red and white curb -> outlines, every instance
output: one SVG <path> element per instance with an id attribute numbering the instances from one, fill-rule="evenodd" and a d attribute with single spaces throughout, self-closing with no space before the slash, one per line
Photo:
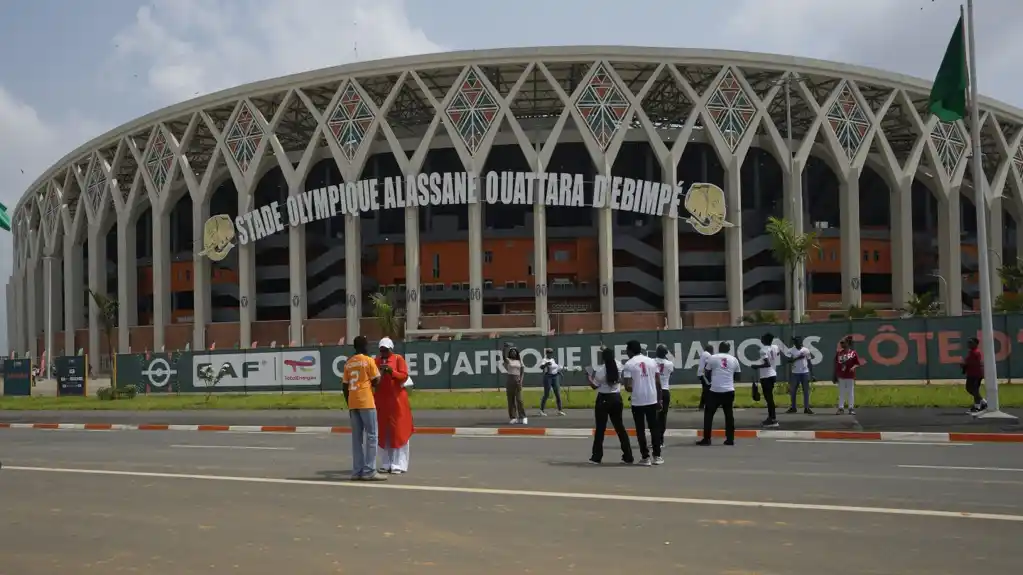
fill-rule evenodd
<path id="1" fill-rule="evenodd" d="M 736 430 L 736 438 L 751 439 L 882 441 L 889 442 L 974 442 L 1023 443 L 1023 433 L 917 432 L 826 431 L 744 430 Z M 340 426 L 259 426 L 147 424 L 0 423 L 0 429 L 70 430 L 87 431 L 181 431 L 255 433 L 346 434 L 351 432 L 351 428 Z M 465 437 L 520 436 L 543 437 L 593 437 L 594 429 L 576 429 L 518 426 L 485 428 L 465 427 L 416 427 L 416 434 Z M 690 429 L 668 429 L 665 435 L 671 438 L 693 438 L 702 437 L 702 430 Z M 717 429 L 713 431 L 714 437 L 724 437 L 724 430 Z M 629 435 L 635 436 L 635 429 L 628 429 Z M 613 430 L 607 430 L 606 435 L 614 436 Z"/>

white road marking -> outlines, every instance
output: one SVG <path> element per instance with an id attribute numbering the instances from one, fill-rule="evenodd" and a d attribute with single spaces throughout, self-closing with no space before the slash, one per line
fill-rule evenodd
<path id="1" fill-rule="evenodd" d="M 923 469 L 948 470 L 981 471 L 1010 472 L 1023 472 L 1023 469 L 1019 468 L 980 467 L 954 466 L 941 466 L 919 465 L 899 465 L 900 468 Z"/>
<path id="2" fill-rule="evenodd" d="M 255 446 L 242 446 L 220 445 L 203 445 L 181 444 L 173 444 L 169 447 L 176 448 L 211 449 L 226 449 L 249 450 L 294 450 L 294 447 L 277 447 Z"/>
<path id="3" fill-rule="evenodd" d="M 872 445 L 912 445 L 917 446 L 921 445 L 950 447 L 967 446 L 974 445 L 971 443 L 963 443 L 925 442 L 897 441 L 872 441 L 842 440 L 795 440 L 797 439 L 788 440 L 780 439 L 775 442 L 782 443 L 800 443 L 823 444 L 849 444 Z"/>
<path id="4" fill-rule="evenodd" d="M 530 435 L 455 435 L 450 437 L 457 439 L 534 439 L 557 440 L 576 440 L 581 439 L 590 441 L 593 437 L 579 436 L 552 436 Z"/>
<path id="5" fill-rule="evenodd" d="M 337 482 L 258 477 L 228 476 L 109 470 L 16 466 L 4 466 L 0 473 L 13 471 L 111 476 L 214 481 L 328 487 L 339 487 L 424 492 L 457 493 L 479 495 L 541 497 L 568 499 L 670 504 L 792 510 L 800 511 L 848 512 L 908 516 L 946 518 L 974 519 L 1023 523 L 1023 515 L 961 512 L 921 509 L 870 507 L 751 501 L 706 499 L 591 493 L 539 491 L 398 484 L 369 484 L 362 482 Z"/>

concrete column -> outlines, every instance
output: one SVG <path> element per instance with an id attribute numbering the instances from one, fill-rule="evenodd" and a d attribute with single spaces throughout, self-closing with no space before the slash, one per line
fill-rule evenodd
<path id="1" fill-rule="evenodd" d="M 24 312 L 25 306 L 23 302 L 24 286 L 24 271 L 21 269 L 16 269 L 13 282 L 14 286 L 13 290 L 14 298 L 13 316 L 15 320 L 14 342 L 11 349 L 16 352 L 23 353 L 25 348 L 25 339 L 24 335 L 25 329 Z"/>
<path id="2" fill-rule="evenodd" d="M 802 172 L 804 168 L 804 163 L 798 160 L 792 162 L 792 171 L 789 175 L 783 172 L 783 213 L 785 218 L 793 224 L 795 230 L 799 233 L 804 233 L 808 231 L 805 224 L 803 201 L 803 181 Z M 786 289 L 786 308 L 792 311 L 797 322 L 801 321 L 806 312 L 807 303 L 806 294 L 806 262 L 801 262 L 793 269 L 786 269 L 785 285 Z M 795 290 L 793 290 L 792 282 L 795 282 Z"/>
<path id="3" fill-rule="evenodd" d="M 422 295 L 420 283 L 421 265 L 419 222 L 419 212 L 417 207 L 406 207 L 405 212 L 405 280 L 406 292 L 405 296 L 406 302 L 406 329 L 418 329 L 421 315 L 421 305 Z"/>
<path id="4" fill-rule="evenodd" d="M 535 289 L 535 324 L 545 335 L 551 330 L 548 297 L 549 290 L 547 264 L 547 227 L 546 208 L 543 200 L 538 193 L 533 208 L 533 270 Z"/>
<path id="5" fill-rule="evenodd" d="M 39 259 L 32 259 L 30 258 L 28 262 L 28 287 L 27 291 L 28 315 L 28 328 L 29 344 L 28 349 L 32 358 L 38 362 L 40 350 L 38 344 L 38 336 L 41 328 L 38 310 L 43 298 L 42 294 L 43 286 L 39 279 L 38 271 L 40 262 Z"/>
<path id="6" fill-rule="evenodd" d="M 725 167 L 726 220 L 734 225 L 723 230 L 725 237 L 725 261 L 726 295 L 728 302 L 730 321 L 733 325 L 739 324 L 744 313 L 744 289 L 743 266 L 743 236 L 741 194 L 741 161 L 732 158 Z"/>
<path id="7" fill-rule="evenodd" d="M 595 208 L 598 227 L 598 263 L 601 322 L 601 331 L 605 333 L 614 332 L 615 321 L 614 310 L 613 243 L 613 213 L 610 207 Z"/>
<path id="8" fill-rule="evenodd" d="M 483 284 L 482 271 L 483 243 L 482 239 L 483 215 L 482 195 L 479 184 L 477 184 L 477 201 L 468 204 L 468 245 L 470 294 L 479 293 L 479 298 L 474 298 L 470 295 L 469 307 L 470 313 L 470 329 L 483 329 Z M 475 178 L 475 173 L 471 171 L 470 174 Z"/>
<path id="9" fill-rule="evenodd" d="M 12 281 L 9 281 L 5 287 L 5 307 L 7 321 L 6 332 L 6 341 L 7 343 L 6 350 L 3 351 L 3 355 L 10 356 L 12 351 L 16 349 L 15 344 L 16 319 L 14 302 L 15 292 L 14 288 L 15 284 L 12 276 Z"/>
<path id="10" fill-rule="evenodd" d="M 840 233 L 841 255 L 842 291 L 843 307 L 862 306 L 861 273 L 862 250 L 861 245 L 859 209 L 860 204 L 859 189 L 860 169 L 854 168 L 842 175 L 842 180 L 840 184 Z"/>
<path id="11" fill-rule="evenodd" d="M 206 220 L 210 218 L 210 201 L 208 197 L 203 201 L 193 199 L 192 208 L 192 215 L 193 245 L 197 247 L 193 251 L 193 328 L 192 349 L 197 350 L 207 349 L 206 338 L 206 327 L 211 321 L 211 264 L 209 259 L 199 255 L 204 239 L 204 228 Z"/>
<path id="12" fill-rule="evenodd" d="M 346 342 L 350 343 L 360 334 L 361 328 L 362 275 L 361 264 L 361 220 L 358 216 L 346 215 L 344 235 L 345 247 L 345 286 L 346 300 L 345 304 L 346 330 Z"/>
<path id="13" fill-rule="evenodd" d="M 171 275 L 171 260 L 170 233 L 171 225 L 169 213 L 160 213 L 159 209 L 154 208 L 152 213 L 153 275 L 153 352 L 162 351 L 165 346 L 165 328 L 170 323 L 171 311 L 171 293 L 170 289 Z M 119 284 L 130 282 L 130 278 L 124 277 L 123 266 L 119 266 L 118 275 Z"/>
<path id="14" fill-rule="evenodd" d="M 891 227 L 890 236 L 890 242 L 892 253 L 892 299 L 895 309 L 904 309 L 915 292 L 914 277 L 913 247 L 912 196 L 913 178 L 902 179 L 891 191 L 890 198 Z"/>
<path id="15" fill-rule="evenodd" d="M 662 218 L 662 250 L 663 264 L 664 308 L 666 316 L 667 329 L 673 330 L 682 328 L 680 299 L 679 246 L 679 220 L 665 215 Z M 667 184 L 674 185 L 673 181 Z"/>
<path id="16" fill-rule="evenodd" d="M 64 349 L 66 355 L 75 355 L 77 351 L 75 340 L 75 334 L 78 329 L 85 327 L 85 297 L 89 297 L 85 293 L 86 286 L 83 276 L 83 259 L 82 247 L 75 239 L 69 236 L 64 237 L 63 248 L 64 332 Z"/>
<path id="17" fill-rule="evenodd" d="M 61 355 L 59 351 L 53 349 L 56 342 L 55 334 L 60 328 L 60 319 L 62 312 L 61 267 L 58 259 L 52 256 L 43 257 L 43 284 L 44 328 L 44 348 L 41 352 L 46 355 L 48 364 Z"/>
<path id="18" fill-rule="evenodd" d="M 294 226 L 288 228 L 289 244 L 289 287 L 291 294 L 289 303 L 290 339 L 298 345 L 304 345 L 304 324 L 307 317 L 306 277 L 307 273 L 306 250 L 306 235 L 305 226 Z"/>
<path id="19" fill-rule="evenodd" d="M 90 226 L 89 233 L 88 283 L 90 291 L 102 295 L 107 295 L 107 264 L 106 253 L 107 231 L 98 227 Z M 100 374 L 102 354 L 101 349 L 101 342 L 104 337 L 103 328 L 99 310 L 94 299 L 89 295 L 89 311 L 88 316 L 89 338 L 88 352 L 90 364 L 95 374 Z"/>
<path id="20" fill-rule="evenodd" d="M 1003 210 L 1001 198 L 995 198 L 988 203 L 987 207 L 988 225 L 989 268 L 992 303 L 1002 292 L 1002 285 L 998 270 L 1003 264 L 1004 253 L 1003 246 Z M 975 308 L 979 312 L 979 299 Z"/>
<path id="21" fill-rule="evenodd" d="M 252 322 L 256 320 L 255 283 L 255 242 L 250 240 L 247 244 L 238 247 L 238 279 L 239 309 L 239 348 L 244 349 L 249 348 L 252 342 Z M 250 198 L 248 194 L 238 194 L 238 213 L 244 213 L 250 209 Z"/>
<path id="22" fill-rule="evenodd" d="M 939 273 L 944 281 L 939 280 L 940 301 L 947 305 L 948 315 L 958 316 L 962 314 L 962 281 L 960 227 L 960 215 L 959 188 L 953 188 L 946 197 L 938 197 L 938 233 L 937 237 L 939 253 Z"/>
<path id="23" fill-rule="evenodd" d="M 138 283 L 136 215 L 129 213 L 119 215 L 117 224 L 118 250 L 118 344 L 119 353 L 130 353 L 130 329 L 138 325 Z M 156 259 L 154 253 L 154 299 L 156 296 Z M 156 314 L 154 306 L 154 339 L 155 335 Z M 158 350 L 160 343 L 153 346 Z"/>

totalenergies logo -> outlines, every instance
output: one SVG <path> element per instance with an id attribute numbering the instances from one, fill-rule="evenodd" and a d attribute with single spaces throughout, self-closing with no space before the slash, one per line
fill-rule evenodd
<path id="1" fill-rule="evenodd" d="M 316 365 L 316 358 L 312 356 L 304 356 L 298 359 L 287 359 L 283 361 L 283 364 L 292 368 L 292 372 L 295 373 L 299 371 L 306 372 L 313 372 Z"/>

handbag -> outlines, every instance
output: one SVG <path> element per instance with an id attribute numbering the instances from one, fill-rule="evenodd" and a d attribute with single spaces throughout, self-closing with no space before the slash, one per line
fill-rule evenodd
<path id="1" fill-rule="evenodd" d="M 759 402 L 761 399 L 761 393 L 758 385 L 755 381 L 752 385 L 752 398 L 754 402 Z"/>

